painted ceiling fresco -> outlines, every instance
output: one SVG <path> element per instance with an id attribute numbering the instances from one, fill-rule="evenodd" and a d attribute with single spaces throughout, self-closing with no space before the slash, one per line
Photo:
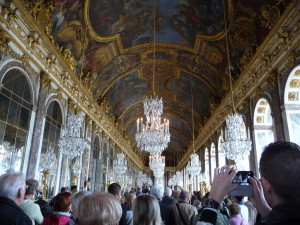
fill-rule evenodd
<path id="1" fill-rule="evenodd" d="M 288 1 L 280 0 L 157 0 L 154 7 L 154 0 L 54 0 L 55 6 L 53 13 L 52 35 L 61 48 L 70 50 L 75 60 L 74 67 L 77 72 L 83 70 L 85 84 L 98 103 L 108 102 L 110 108 L 107 113 L 114 117 L 118 128 L 123 129 L 125 134 L 134 141 L 134 137 L 136 130 L 136 118 L 143 116 L 143 98 L 153 94 L 153 85 L 156 94 L 164 99 L 164 118 L 170 119 L 171 142 L 163 153 L 166 157 L 167 166 L 174 166 L 182 154 L 186 151 L 192 140 L 192 115 L 194 119 L 194 131 L 195 135 L 199 134 L 206 121 L 211 115 L 211 110 L 217 106 L 228 91 L 229 78 L 225 71 L 228 67 L 225 39 L 226 31 L 228 36 L 232 75 L 235 82 L 267 35 L 280 18 Z M 155 14 L 155 53 L 154 50 L 154 12 Z M 228 22 L 228 29 L 226 30 L 224 20 L 225 16 Z M 155 55 L 155 74 L 153 74 L 154 57 Z M 139 151 L 135 146 L 133 151 Z M 146 160 L 148 154 L 143 154 Z"/>

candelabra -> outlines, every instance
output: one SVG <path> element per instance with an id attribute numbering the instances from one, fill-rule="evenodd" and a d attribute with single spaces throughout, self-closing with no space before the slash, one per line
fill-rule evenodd
<path id="1" fill-rule="evenodd" d="M 48 188 L 48 178 L 51 173 L 54 173 L 57 166 L 57 160 L 56 156 L 54 152 L 54 148 L 52 147 L 50 147 L 45 153 L 41 153 L 40 162 L 40 170 L 43 174 L 43 182 L 42 180 L 43 186 L 43 198 L 46 199 L 47 197 L 46 193 Z"/>
<path id="2" fill-rule="evenodd" d="M 73 164 L 71 170 L 72 168 L 72 181 L 73 185 L 77 185 L 77 181 L 80 174 L 81 168 L 80 162 L 80 158 L 76 158 L 75 162 Z"/>
<path id="3" fill-rule="evenodd" d="M 175 185 L 182 187 L 183 187 L 183 177 L 180 172 L 181 171 L 176 171 L 176 173 L 169 179 L 168 184 L 170 186 L 177 186 Z"/>

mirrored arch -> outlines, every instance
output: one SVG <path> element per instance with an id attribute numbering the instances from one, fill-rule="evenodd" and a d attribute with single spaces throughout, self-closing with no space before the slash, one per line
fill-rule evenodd
<path id="1" fill-rule="evenodd" d="M 1 174 L 8 170 L 22 171 L 24 159 L 31 119 L 32 109 L 33 104 L 32 89 L 25 74 L 24 74 L 18 69 L 10 69 L 4 76 L 2 80 L 2 87 L 0 91 L 0 174 Z"/>

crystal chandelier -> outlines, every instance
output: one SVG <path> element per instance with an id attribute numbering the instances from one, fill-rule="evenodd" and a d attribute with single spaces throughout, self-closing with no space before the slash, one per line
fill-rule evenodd
<path id="1" fill-rule="evenodd" d="M 57 167 L 57 160 L 56 156 L 54 152 L 54 148 L 52 147 L 50 147 L 45 153 L 41 153 L 40 162 L 39 166 L 41 171 L 48 171 L 52 173 L 53 171 L 54 173 Z"/>
<path id="2" fill-rule="evenodd" d="M 164 175 L 165 160 L 165 156 L 159 155 L 161 154 L 158 154 L 154 155 L 150 155 L 149 158 L 149 166 L 153 173 L 156 178 L 162 178 Z"/>
<path id="3" fill-rule="evenodd" d="M 147 96 L 144 102 L 144 113 L 146 117 L 146 121 L 144 125 L 142 117 L 137 120 L 137 133 L 135 134 L 135 138 L 137 143 L 137 147 L 145 151 L 149 152 L 153 155 L 160 154 L 166 149 L 170 141 L 169 124 L 169 120 L 164 119 L 163 124 L 161 121 L 161 116 L 163 112 L 163 105 L 162 98 L 159 99 L 158 97 L 154 98 L 153 99 L 151 95 L 149 99 Z"/>
<path id="4" fill-rule="evenodd" d="M 200 165 L 199 156 L 197 154 L 193 154 L 190 156 L 190 160 L 186 168 L 187 172 L 191 175 L 195 176 L 199 175 L 200 171 Z"/>
<path id="5" fill-rule="evenodd" d="M 226 125 L 224 137 L 224 141 L 222 145 L 223 150 L 224 149 L 226 157 L 231 160 L 234 160 L 236 163 L 245 159 L 249 156 L 252 146 L 252 142 L 250 138 L 249 132 L 249 128 L 248 127 L 248 132 L 245 125 L 243 119 L 242 115 L 235 113 L 227 116 L 226 121 Z"/>
<path id="6" fill-rule="evenodd" d="M 152 182 L 151 178 L 147 177 L 148 176 L 141 171 L 139 171 L 138 174 L 136 181 L 138 187 L 139 185 L 141 188 L 144 184 L 147 185 L 152 186 L 153 182 Z"/>
<path id="7" fill-rule="evenodd" d="M 59 148 L 61 153 L 67 155 L 68 158 L 74 158 L 80 155 L 84 152 L 85 148 L 88 147 L 87 141 L 85 137 L 85 133 L 84 114 L 80 114 L 78 115 L 72 114 L 74 115 L 69 115 L 68 118 L 66 129 L 61 131 L 61 136 L 58 141 Z"/>
<path id="8" fill-rule="evenodd" d="M 156 0 L 154 1 L 153 10 L 154 13 L 153 18 L 153 78 L 152 85 L 153 97 L 146 97 L 143 103 L 144 113 L 146 117 L 146 121 L 144 125 L 143 121 L 143 117 L 137 120 L 137 132 L 135 138 L 137 143 L 137 147 L 141 149 L 150 153 L 150 155 L 158 155 L 162 153 L 162 151 L 166 149 L 168 144 L 170 141 L 169 124 L 169 120 L 164 119 L 162 123 L 161 117 L 163 110 L 163 105 L 162 98 L 158 98 L 155 93 L 155 63 L 156 47 L 155 43 L 156 39 L 156 10 L 155 12 L 156 6 Z"/>
<path id="9" fill-rule="evenodd" d="M 225 5 L 224 8 L 224 19 L 226 35 L 225 34 L 226 42 L 227 57 L 228 65 L 229 83 L 230 85 L 231 99 L 234 113 L 230 114 L 226 117 L 226 124 L 224 140 L 222 147 L 224 150 L 227 158 L 235 161 L 235 163 L 239 163 L 246 158 L 249 154 L 251 150 L 252 146 L 252 140 L 251 142 L 248 128 L 248 133 L 241 114 L 236 113 L 233 93 L 232 82 L 231 70 L 229 50 L 228 39 L 227 24 L 225 12 Z M 223 133 L 222 136 L 223 139 Z"/>
<path id="10" fill-rule="evenodd" d="M 169 179 L 168 184 L 170 186 L 177 186 L 175 185 L 182 187 L 183 187 L 183 177 L 180 172 L 181 171 L 176 171 L 176 173 Z"/>
<path id="11" fill-rule="evenodd" d="M 119 153 L 118 155 L 117 153 L 117 158 L 118 159 L 114 160 L 114 175 L 115 173 L 118 177 L 118 175 L 122 175 L 125 174 L 125 173 L 127 169 L 127 161 L 124 154 L 123 153 Z"/>

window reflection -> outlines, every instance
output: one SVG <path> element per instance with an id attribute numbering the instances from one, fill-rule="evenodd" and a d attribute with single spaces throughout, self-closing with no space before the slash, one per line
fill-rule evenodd
<path id="1" fill-rule="evenodd" d="M 23 166 L 23 161 L 26 145 L 30 121 L 32 106 L 31 90 L 25 76 L 18 70 L 14 69 L 7 72 L 2 82 L 3 86 L 0 91 L 0 175 L 10 170 L 21 171 Z"/>
<path id="2" fill-rule="evenodd" d="M 59 153 L 58 140 L 60 136 L 60 134 L 62 123 L 62 113 L 59 105 L 57 101 L 52 101 L 49 105 L 47 110 L 47 114 L 44 129 L 44 134 L 43 138 L 41 154 L 44 154 L 48 152 L 53 150 L 53 154 L 52 159 L 57 161 L 58 162 L 59 157 Z M 46 196 L 48 199 L 53 197 L 55 193 L 56 180 L 57 170 L 58 165 L 56 168 L 49 168 L 51 169 L 50 174 L 47 179 L 47 185 L 48 185 L 47 189 Z M 42 185 L 42 181 L 44 178 L 41 172 L 40 181 L 40 185 Z M 40 169 L 42 173 L 42 171 L 41 167 L 42 163 L 43 162 L 40 162 Z"/>

